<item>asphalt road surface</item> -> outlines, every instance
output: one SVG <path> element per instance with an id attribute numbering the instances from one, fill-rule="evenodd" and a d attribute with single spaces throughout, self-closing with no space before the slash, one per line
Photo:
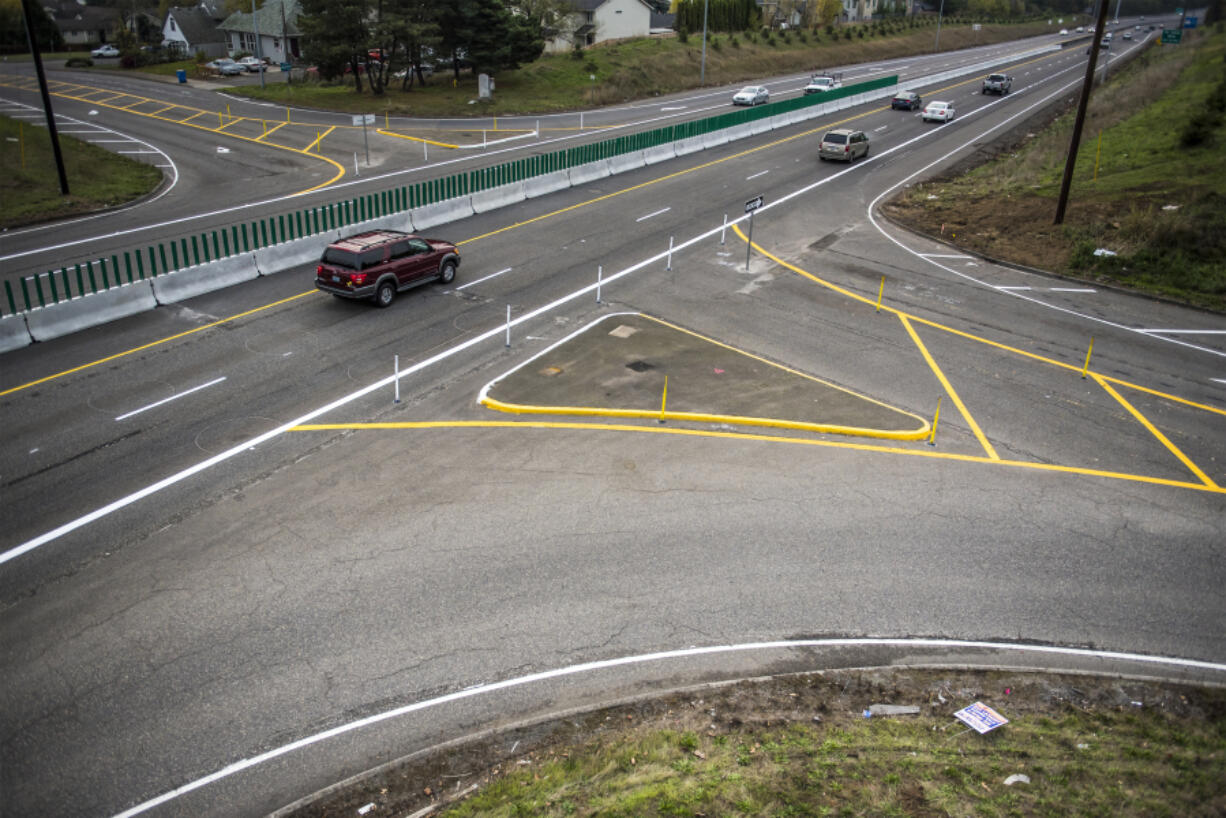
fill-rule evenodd
<path id="1" fill-rule="evenodd" d="M 834 119 L 754 138 L 447 225 L 464 258 L 456 282 L 405 293 L 386 311 L 318 294 L 308 267 L 5 355 L 0 382 L 7 432 L 0 449 L 5 534 L 0 559 L 0 786 L 12 815 L 260 815 L 396 755 L 504 723 L 652 689 L 829 664 L 867 664 L 925 653 L 920 647 L 820 646 L 816 637 L 928 637 L 1069 646 L 1183 659 L 1185 673 L 1219 679 L 1224 663 L 1221 541 L 1226 527 L 1226 327 L 1221 317 L 983 262 L 880 222 L 870 210 L 883 196 L 945 166 L 1076 90 L 1085 55 L 1075 49 L 1003 67 L 1016 76 L 1013 94 L 981 97 L 976 76 L 919 91 L 958 105 L 953 123 L 924 125 L 915 114 L 869 106 L 836 116 L 872 135 L 871 156 L 850 166 L 818 163 L 814 143 Z M 483 388 L 519 367 L 536 375 L 551 365 L 575 380 L 573 405 L 613 409 L 642 378 L 670 375 L 670 390 L 702 405 L 701 379 L 735 375 L 745 354 L 930 420 L 941 407 L 932 443 L 714 423 L 491 411 L 477 402 Z M 561 359 L 566 339 L 606 329 L 615 313 L 650 315 L 708 340 L 710 355 L 670 372 L 630 367 L 621 379 Z M 986 647 L 936 646 L 941 661 L 1008 661 Z M 748 249 L 744 202 L 763 195 Z"/>

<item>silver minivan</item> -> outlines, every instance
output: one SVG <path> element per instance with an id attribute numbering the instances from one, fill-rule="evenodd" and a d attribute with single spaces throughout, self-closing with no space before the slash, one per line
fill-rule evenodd
<path id="1" fill-rule="evenodd" d="M 825 133 L 819 145 L 819 160 L 842 160 L 850 163 L 858 158 L 867 156 L 869 152 L 869 138 L 865 132 L 848 129 L 838 129 Z"/>

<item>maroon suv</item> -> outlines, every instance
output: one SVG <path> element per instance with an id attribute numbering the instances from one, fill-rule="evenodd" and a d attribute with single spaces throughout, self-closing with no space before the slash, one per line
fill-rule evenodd
<path id="1" fill-rule="evenodd" d="M 438 239 L 429 239 L 395 230 L 376 230 L 355 235 L 330 244 L 325 250 L 316 271 L 315 287 L 338 297 L 358 299 L 372 298 L 377 306 L 385 307 L 391 304 L 398 292 L 434 280 L 446 284 L 453 280 L 460 261 L 459 252 L 454 244 Z"/>

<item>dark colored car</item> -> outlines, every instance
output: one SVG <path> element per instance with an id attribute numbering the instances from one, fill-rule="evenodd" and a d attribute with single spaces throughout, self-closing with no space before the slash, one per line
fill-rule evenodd
<path id="1" fill-rule="evenodd" d="M 892 99 L 891 109 L 914 110 L 922 108 L 922 101 L 921 97 L 917 92 L 911 91 L 902 91 Z"/>
<path id="2" fill-rule="evenodd" d="M 395 230 L 374 230 L 338 240 L 326 248 L 317 267 L 315 283 L 318 289 L 343 298 L 360 299 L 371 298 L 379 308 L 390 305 L 398 292 L 432 281 L 451 283 L 461 260 L 455 244 L 443 240 L 426 238 Z"/>

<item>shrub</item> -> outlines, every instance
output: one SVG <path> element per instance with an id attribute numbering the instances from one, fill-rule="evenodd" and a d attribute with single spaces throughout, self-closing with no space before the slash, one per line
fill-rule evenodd
<path id="1" fill-rule="evenodd" d="M 576 42 L 573 46 L 570 53 L 571 58 L 575 60 L 581 60 L 584 56 L 584 52 L 582 46 Z"/>
<path id="2" fill-rule="evenodd" d="M 92 67 L 93 63 L 90 58 L 80 57 L 72 57 L 65 61 L 65 67 L 70 68 L 77 68 Z"/>
<path id="3" fill-rule="evenodd" d="M 730 45 L 735 49 L 740 49 L 740 42 L 738 38 L 734 35 L 730 37 Z"/>
<path id="4" fill-rule="evenodd" d="M 710 41 L 711 48 L 716 51 L 719 51 L 721 48 L 721 43 L 719 39 L 713 36 Z"/>
<path id="5" fill-rule="evenodd" d="M 677 29 L 677 38 L 680 43 L 688 43 L 689 35 L 688 27 L 683 24 Z"/>
<path id="6" fill-rule="evenodd" d="M 595 62 L 589 59 L 584 64 L 583 68 L 586 73 L 590 74 L 594 74 L 598 72 L 598 67 Z"/>

